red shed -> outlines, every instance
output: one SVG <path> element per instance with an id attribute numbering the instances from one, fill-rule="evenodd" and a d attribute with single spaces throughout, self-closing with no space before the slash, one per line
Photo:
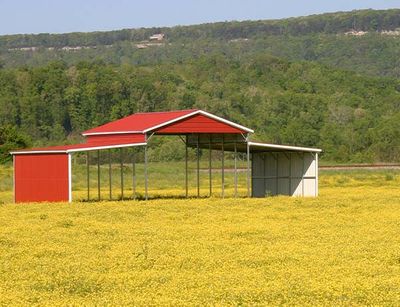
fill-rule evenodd
<path id="1" fill-rule="evenodd" d="M 107 149 L 140 146 L 144 146 L 145 152 L 145 182 L 146 200 L 148 191 L 147 182 L 147 154 L 146 149 L 150 138 L 154 135 L 178 135 L 185 136 L 185 147 L 196 147 L 198 157 L 200 148 L 214 150 L 231 151 L 235 153 L 235 162 L 237 152 L 247 153 L 247 179 L 248 193 L 250 197 L 250 154 L 252 147 L 249 137 L 253 130 L 217 116 L 201 110 L 181 110 L 181 111 L 138 113 L 83 132 L 87 142 L 82 144 L 36 148 L 11 152 L 14 158 L 14 194 L 16 202 L 51 201 L 72 201 L 72 179 L 71 154 L 79 152 L 97 151 Z M 318 153 L 318 149 L 301 148 L 300 151 L 313 152 Z M 268 146 L 261 147 L 257 146 L 257 152 L 264 152 L 268 150 Z M 186 161 L 186 196 L 188 195 L 187 166 Z M 296 147 L 291 147 L 283 150 L 296 151 Z M 211 169 L 210 171 L 210 196 L 211 194 Z M 198 179 L 198 192 L 200 189 L 200 183 Z M 224 167 L 222 167 L 222 176 L 224 176 Z M 199 180 L 199 168 L 197 171 Z M 224 183 L 221 189 L 224 190 Z M 272 147 L 275 152 L 276 147 Z"/>

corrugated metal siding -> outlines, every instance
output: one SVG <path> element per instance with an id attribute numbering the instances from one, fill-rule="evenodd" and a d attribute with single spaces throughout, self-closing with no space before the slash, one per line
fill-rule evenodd
<path id="1" fill-rule="evenodd" d="M 14 170 L 15 186 L 15 202 L 31 202 L 50 201 L 54 202 L 59 201 L 69 201 L 68 164 L 68 154 L 41 154 L 37 155 L 33 154 L 28 154 L 26 155 L 18 155 L 14 156 L 15 166 Z"/>
<path id="2" fill-rule="evenodd" d="M 86 137 L 87 139 L 87 144 L 91 146 L 96 145 L 103 146 L 109 146 L 121 144 L 132 143 L 144 143 L 145 141 L 145 135 L 143 134 L 111 134 L 109 135 L 90 135 Z"/>
<path id="3" fill-rule="evenodd" d="M 253 197 L 263 197 L 271 195 L 309 196 L 317 196 L 318 192 L 317 162 L 314 154 L 306 152 L 302 153 L 286 152 L 261 152 L 252 154 L 252 193 Z"/>
<path id="4" fill-rule="evenodd" d="M 171 124 L 165 127 L 156 130 L 156 133 L 164 134 L 183 133 L 243 133 L 244 131 L 224 123 L 205 116 L 200 114 L 191 117 Z"/>

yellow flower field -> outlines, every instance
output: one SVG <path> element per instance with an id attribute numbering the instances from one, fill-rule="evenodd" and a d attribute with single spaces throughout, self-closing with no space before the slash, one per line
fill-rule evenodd
<path id="1" fill-rule="evenodd" d="M 351 172 L 343 174 L 331 172 L 321 174 L 320 197 L 315 199 L 276 197 L 261 199 L 162 199 L 145 201 L 20 204 L 7 203 L 0 205 L 0 305 L 140 305 L 302 305 L 397 305 L 400 299 L 400 175 L 394 172 Z"/>

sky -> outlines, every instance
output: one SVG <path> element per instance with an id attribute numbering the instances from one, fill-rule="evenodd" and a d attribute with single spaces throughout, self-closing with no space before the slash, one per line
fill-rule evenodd
<path id="1" fill-rule="evenodd" d="M 371 8 L 376 9 L 400 8 L 400 0 L 196 0 L 106 0 L 0 0 L 0 35 L 9 34 L 32 33 L 57 33 L 114 30 L 130 28 L 168 26 L 197 24 L 209 22 L 239 20 L 277 19 L 288 17 L 302 16 L 327 12 L 346 11 Z"/>

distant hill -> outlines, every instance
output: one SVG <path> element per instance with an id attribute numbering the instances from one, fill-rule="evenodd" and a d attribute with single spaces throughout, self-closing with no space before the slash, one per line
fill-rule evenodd
<path id="1" fill-rule="evenodd" d="M 17 67 L 22 65 L 39 66 L 54 60 L 61 60 L 69 64 L 75 64 L 82 60 L 86 61 L 101 60 L 107 63 L 143 65 L 162 63 L 178 63 L 205 55 L 220 54 L 230 58 L 248 60 L 255 56 L 268 53 L 291 60 L 318 61 L 322 63 L 371 75 L 400 77 L 400 9 L 390 10 L 367 10 L 333 13 L 278 20 L 231 22 L 223 22 L 189 26 L 180 26 L 168 28 L 153 28 L 127 29 L 115 31 L 82 33 L 23 35 L 0 36 L 0 63 L 6 67 Z M 149 41 L 150 35 L 164 33 L 166 37 L 160 41 Z"/>
<path id="2" fill-rule="evenodd" d="M 364 10 L 349 12 L 330 13 L 310 16 L 277 20 L 245 21 L 220 22 L 189 26 L 180 26 L 168 28 L 164 27 L 152 28 L 128 29 L 113 31 L 82 33 L 52 34 L 40 34 L 10 35 L 0 36 L 0 47 L 5 48 L 30 47 L 63 47 L 109 45 L 123 41 L 131 41 L 136 42 L 146 40 L 155 33 L 165 33 L 170 42 L 208 38 L 209 39 L 229 40 L 241 38 L 254 38 L 273 35 L 291 35 L 295 36 L 313 34 L 337 34 L 352 31 L 393 31 L 400 28 L 400 8 L 390 10 Z"/>

